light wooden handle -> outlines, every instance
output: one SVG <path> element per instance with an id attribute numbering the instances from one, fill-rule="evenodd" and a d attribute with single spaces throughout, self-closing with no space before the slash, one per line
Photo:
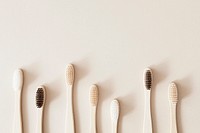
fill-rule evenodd
<path id="1" fill-rule="evenodd" d="M 73 96 L 72 92 L 73 94 L 72 89 L 72 85 L 71 85 L 66 89 L 68 90 L 67 99 L 67 110 L 66 125 L 66 133 L 75 133 L 74 119 L 73 106 L 73 98 L 72 94 Z"/>
<path id="2" fill-rule="evenodd" d="M 96 124 L 97 120 L 96 122 L 96 106 L 92 106 L 91 109 L 91 125 L 90 129 L 91 127 L 90 132 L 93 133 L 97 133 L 97 129 Z"/>
<path id="3" fill-rule="evenodd" d="M 14 120 L 14 121 L 13 125 L 14 123 L 13 127 L 14 125 L 13 129 L 13 133 L 23 133 L 22 119 L 21 106 L 21 91 L 17 90 L 19 91 L 16 91 L 15 96 L 15 105 Z"/>
<path id="4" fill-rule="evenodd" d="M 39 108 L 41 109 L 38 109 L 38 117 L 37 115 L 38 119 L 37 121 L 39 122 L 37 122 L 36 133 L 43 133 L 43 108 Z"/>
<path id="5" fill-rule="evenodd" d="M 152 125 L 151 110 L 151 91 L 149 90 L 147 90 L 145 96 L 145 112 L 144 117 L 145 115 L 144 120 L 144 122 L 143 133 L 152 133 L 153 129 L 152 131 Z"/>
<path id="6" fill-rule="evenodd" d="M 113 121 L 112 124 L 112 133 L 117 133 L 118 131 L 118 121 Z"/>
<path id="7" fill-rule="evenodd" d="M 178 132 L 177 129 L 177 121 L 176 116 L 177 118 L 176 113 L 176 103 L 171 103 L 170 110 L 171 114 L 170 118 L 171 117 L 170 131 L 170 133 L 177 133 Z"/>

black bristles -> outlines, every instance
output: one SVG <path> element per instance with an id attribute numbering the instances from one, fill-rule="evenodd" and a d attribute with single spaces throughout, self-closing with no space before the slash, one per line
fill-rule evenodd
<path id="1" fill-rule="evenodd" d="M 36 104 L 37 108 L 41 108 L 43 106 L 44 100 L 44 92 L 42 88 L 38 88 L 37 92 L 36 93 Z"/>
<path id="2" fill-rule="evenodd" d="M 150 90 L 152 86 L 152 74 L 150 70 L 147 70 L 145 76 L 145 85 L 146 89 Z"/>

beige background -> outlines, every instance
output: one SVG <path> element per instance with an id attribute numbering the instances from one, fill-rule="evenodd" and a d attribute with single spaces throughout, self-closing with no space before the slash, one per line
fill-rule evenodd
<path id="1" fill-rule="evenodd" d="M 98 1 L 90 0 L 2 0 L 0 2 L 0 116 L 0 133 L 12 133 L 12 127 L 14 104 L 14 92 L 12 88 L 12 81 L 13 71 L 19 67 L 25 70 L 25 83 L 23 93 L 23 107 L 24 133 L 35 133 L 36 119 L 36 110 L 34 98 L 37 86 L 42 84 L 46 85 L 48 98 L 45 113 L 45 133 L 64 133 L 65 125 L 66 97 L 65 76 L 65 68 L 68 63 L 74 63 L 76 70 L 76 79 L 74 96 L 77 133 L 89 133 L 89 117 L 90 113 L 89 102 L 89 88 L 91 84 L 98 84 L 100 91 L 100 98 L 98 112 L 98 129 L 99 133 L 107 133 L 111 132 L 111 128 L 109 112 L 109 106 L 112 99 L 119 98 L 121 105 L 121 116 L 119 126 L 119 133 L 142 133 L 144 106 L 144 97 L 142 79 L 144 68 L 149 66 L 153 69 L 155 78 L 154 85 L 152 92 L 152 111 L 154 126 L 154 133 L 169 133 L 169 124 L 168 85 L 171 81 L 175 80 L 179 88 L 180 102 L 178 106 L 178 115 L 179 133 L 200 133 L 200 128 L 199 124 L 200 120 L 200 54 L 200 0 L 162 0 L 158 1 L 140 0 L 100 0 Z"/>

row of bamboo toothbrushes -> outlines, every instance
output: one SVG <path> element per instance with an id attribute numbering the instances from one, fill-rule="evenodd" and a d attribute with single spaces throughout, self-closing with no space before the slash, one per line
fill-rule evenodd
<path id="1" fill-rule="evenodd" d="M 13 87 L 15 91 L 15 109 L 14 122 L 13 133 L 23 133 L 22 119 L 21 106 L 21 94 L 23 86 L 23 72 L 21 69 L 17 69 L 14 74 L 13 83 Z M 73 110 L 73 86 L 75 77 L 74 76 L 74 68 L 72 64 L 68 64 L 66 72 L 67 92 L 67 106 L 66 127 L 66 133 L 75 133 L 75 124 Z M 145 98 L 145 108 L 143 133 L 152 133 L 153 131 L 152 127 L 151 108 L 151 93 L 153 81 L 153 74 L 151 69 L 147 68 L 144 72 L 144 76 Z M 45 103 L 46 95 L 45 87 L 43 86 L 39 86 L 36 92 L 36 106 L 38 110 L 38 121 L 37 125 L 36 130 L 37 133 L 43 133 L 43 112 Z M 169 87 L 169 96 L 171 115 L 171 124 L 170 133 L 177 133 L 176 111 L 176 105 L 178 101 L 178 97 L 177 88 L 175 84 L 176 83 L 171 83 Z M 90 133 L 97 133 L 97 121 L 96 117 L 98 101 L 98 88 L 96 85 L 92 85 L 90 91 L 91 114 L 91 120 Z M 118 122 L 120 110 L 119 100 L 114 99 L 111 103 L 110 109 L 112 126 L 112 131 L 113 133 L 117 133 Z"/>

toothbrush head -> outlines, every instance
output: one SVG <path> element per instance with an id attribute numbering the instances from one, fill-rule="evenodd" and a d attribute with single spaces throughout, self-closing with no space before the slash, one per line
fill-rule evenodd
<path id="1" fill-rule="evenodd" d="M 153 78 L 153 74 L 151 69 L 150 68 L 146 68 L 144 72 L 144 86 L 147 90 L 151 90 L 152 88 Z"/>
<path id="2" fill-rule="evenodd" d="M 43 108 L 45 103 L 45 87 L 43 86 L 39 86 L 36 92 L 36 107 L 39 108 Z"/>
<path id="3" fill-rule="evenodd" d="M 66 79 L 67 85 L 73 85 L 74 79 L 74 74 L 75 76 L 74 72 L 74 68 L 72 64 L 70 64 L 67 66 L 66 73 Z"/>
<path id="4" fill-rule="evenodd" d="M 177 103 L 178 101 L 178 90 L 176 85 L 173 81 L 171 84 L 170 82 L 169 89 L 169 101 L 173 103 Z"/>
<path id="5" fill-rule="evenodd" d="M 22 89 L 23 85 L 23 73 L 22 69 L 19 69 L 15 70 L 13 77 L 13 88 L 15 91 L 20 90 Z"/>
<path id="6" fill-rule="evenodd" d="M 90 89 L 90 100 L 91 106 L 97 106 L 98 102 L 98 87 L 96 85 L 92 85 Z"/>
<path id="7" fill-rule="evenodd" d="M 111 118 L 112 122 L 117 122 L 119 118 L 120 107 L 119 109 L 120 106 L 118 100 L 116 100 L 116 99 L 112 101 L 110 107 Z"/>

